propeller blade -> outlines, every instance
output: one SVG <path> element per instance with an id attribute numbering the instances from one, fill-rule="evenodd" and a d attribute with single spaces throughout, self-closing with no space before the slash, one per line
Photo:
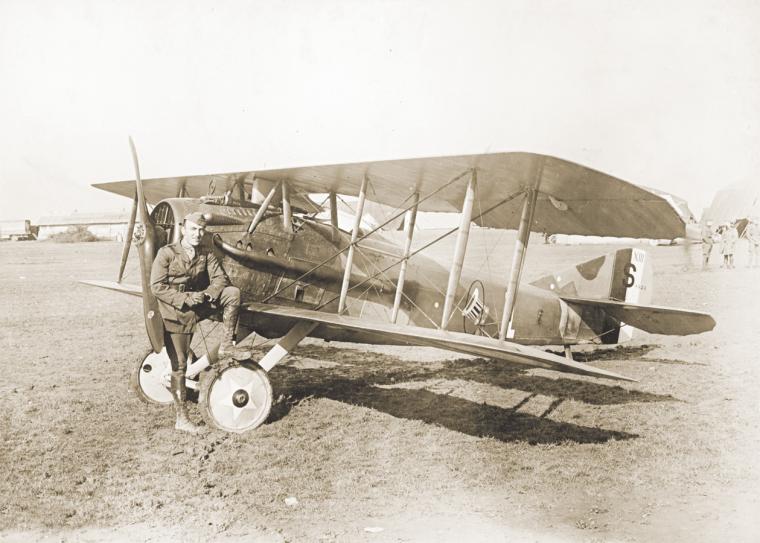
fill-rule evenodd
<path id="1" fill-rule="evenodd" d="M 156 230 L 149 214 L 143 188 L 136 149 L 130 136 L 129 140 L 135 172 L 137 206 L 144 232 L 143 237 L 138 243 L 138 249 L 141 271 L 141 279 L 143 307 L 147 334 L 154 352 L 159 353 L 164 345 L 164 328 L 157 301 L 150 288 L 150 277 L 152 265 L 158 248 Z"/>
<path id="2" fill-rule="evenodd" d="M 134 232 L 138 202 L 137 192 L 135 192 L 132 208 L 127 230 L 124 241 L 124 245 L 117 282 L 121 283 L 124 271 L 128 258 Z"/>
<path id="3" fill-rule="evenodd" d="M 138 210 L 139 208 L 141 222 L 145 225 L 150 224 L 152 225 L 144 195 L 144 191 L 141 179 L 137 154 L 135 144 L 130 136 L 129 140 L 135 173 L 136 191 L 138 199 Z"/>

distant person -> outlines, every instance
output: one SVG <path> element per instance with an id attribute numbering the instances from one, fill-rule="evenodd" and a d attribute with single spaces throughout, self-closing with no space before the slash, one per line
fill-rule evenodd
<path id="1" fill-rule="evenodd" d="M 721 223 L 716 230 L 716 236 L 718 241 L 720 245 L 720 253 L 722 257 L 722 261 L 720 267 L 723 268 L 727 267 L 726 243 L 726 239 L 724 235 L 727 229 L 727 224 Z"/>
<path id="2" fill-rule="evenodd" d="M 190 421 L 186 408 L 186 394 L 185 377 L 189 347 L 197 322 L 221 309 L 223 317 L 223 338 L 219 350 L 219 359 L 230 358 L 241 360 L 250 358 L 251 352 L 236 351 L 233 345 L 240 305 L 240 290 L 232 285 L 211 249 L 200 244 L 205 233 L 206 220 L 202 213 L 196 212 L 186 215 L 181 228 L 182 240 L 159 249 L 152 267 L 150 280 L 152 292 L 158 299 L 165 330 L 164 343 L 171 362 L 171 391 L 176 411 L 175 429 L 196 434 L 199 428 Z"/>
<path id="3" fill-rule="evenodd" d="M 756 267 L 760 266 L 760 226 L 757 217 L 751 217 L 744 231 L 744 236 L 748 242 L 748 249 L 749 255 L 747 267 Z"/>
<path id="4" fill-rule="evenodd" d="M 736 244 L 738 240 L 738 232 L 735 227 L 735 222 L 724 224 L 721 236 L 721 251 L 723 255 L 723 265 L 728 269 L 734 269 L 734 255 Z"/>
<path id="5" fill-rule="evenodd" d="M 716 240 L 716 234 L 713 230 L 712 225 L 713 225 L 712 221 L 706 221 L 701 230 L 702 254 L 702 268 L 707 270 L 713 246 Z"/>

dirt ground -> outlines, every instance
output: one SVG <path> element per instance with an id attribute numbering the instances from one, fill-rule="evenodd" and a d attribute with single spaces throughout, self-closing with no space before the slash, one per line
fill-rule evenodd
<path id="1" fill-rule="evenodd" d="M 310 341 L 270 374 L 277 401 L 269 421 L 254 432 L 239 436 L 209 431 L 198 437 L 174 433 L 171 409 L 142 404 L 128 388 L 129 373 L 146 348 L 140 300 L 78 284 L 77 279 L 114 279 L 121 247 L 115 243 L 65 244 L 24 242 L 0 244 L 0 441 L 0 541 L 360 541 L 760 541 L 760 370 L 755 342 L 759 337 L 760 269 L 717 269 L 704 272 L 689 268 L 683 247 L 655 247 L 655 303 L 708 311 L 717 319 L 715 331 L 697 336 L 669 337 L 638 333 L 629 345 L 585 355 L 589 363 L 639 379 L 639 383 L 620 383 L 535 370 L 512 370 L 489 360 L 466 358 L 426 348 L 381 348 Z M 598 246 L 566 247 L 533 245 L 525 278 L 577 263 L 612 249 Z M 468 253 L 470 260 L 503 238 L 476 238 Z M 190 415 L 201 419 L 194 404 Z"/>

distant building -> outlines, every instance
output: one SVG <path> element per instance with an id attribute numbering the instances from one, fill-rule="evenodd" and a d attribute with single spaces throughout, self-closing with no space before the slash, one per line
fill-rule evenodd
<path id="1" fill-rule="evenodd" d="M 125 237 L 130 216 L 130 212 L 120 212 L 82 213 L 75 213 L 64 216 L 49 216 L 41 217 L 37 222 L 38 230 L 37 239 L 44 240 L 57 233 L 64 232 L 71 226 L 86 226 L 91 233 L 102 238 L 123 241 Z"/>
<path id="2" fill-rule="evenodd" d="M 0 241 L 10 240 L 11 241 L 17 241 L 32 240 L 36 239 L 36 230 L 31 224 L 30 220 L 26 219 L 24 220 L 0 220 Z"/>

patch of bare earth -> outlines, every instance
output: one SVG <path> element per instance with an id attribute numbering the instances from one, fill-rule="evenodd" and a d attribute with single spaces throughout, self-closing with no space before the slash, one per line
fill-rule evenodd
<path id="1" fill-rule="evenodd" d="M 270 375 L 278 400 L 268 423 L 243 437 L 210 431 L 197 438 L 173 432 L 171 409 L 141 404 L 127 387 L 131 366 L 146 348 L 139 300 L 77 284 L 76 279 L 114 277 L 121 247 L 111 243 L 61 245 L 32 242 L 0 245 L 0 365 L 3 377 L 0 381 L 0 541 L 425 541 L 758 541 L 760 417 L 756 311 L 760 304 L 759 270 L 684 271 L 681 248 L 654 248 L 656 291 L 653 303 L 710 311 L 719 323 L 713 332 L 692 337 L 636 336 L 630 345 L 587 355 L 589 363 L 640 379 L 624 384 L 535 370 L 512 370 L 490 360 L 466 358 L 429 349 L 328 344 L 312 340 Z M 537 244 L 531 248 L 528 279 L 608 251 L 609 247 L 547 247 Z M 473 252 L 488 245 L 476 237 Z"/>

